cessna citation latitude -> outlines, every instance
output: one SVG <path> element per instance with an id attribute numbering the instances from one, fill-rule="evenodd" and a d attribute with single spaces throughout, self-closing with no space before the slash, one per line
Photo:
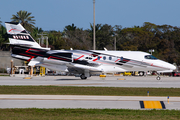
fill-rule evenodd
<path id="1" fill-rule="evenodd" d="M 39 45 L 31 36 L 20 23 L 6 22 L 5 24 L 7 29 L 7 33 L 9 37 L 10 44 L 12 45 L 12 57 L 23 60 L 29 62 L 28 66 L 42 66 L 53 70 L 73 73 L 76 74 L 80 74 L 80 78 L 82 79 L 86 79 L 86 78 L 91 76 L 91 74 L 112 73 L 116 72 L 135 71 L 173 71 L 175 68 L 175 66 L 171 64 L 156 58 L 150 54 L 145 52 L 135 51 L 115 51 L 93 50 L 50 50 L 50 48 L 44 48 Z M 157 79 L 160 79 L 159 75 Z"/>

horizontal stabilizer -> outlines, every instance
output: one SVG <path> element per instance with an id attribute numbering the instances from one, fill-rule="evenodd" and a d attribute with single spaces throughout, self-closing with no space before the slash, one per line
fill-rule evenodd
<path id="1" fill-rule="evenodd" d="M 31 60 L 28 65 L 29 66 L 34 66 L 40 64 L 40 61 Z"/>

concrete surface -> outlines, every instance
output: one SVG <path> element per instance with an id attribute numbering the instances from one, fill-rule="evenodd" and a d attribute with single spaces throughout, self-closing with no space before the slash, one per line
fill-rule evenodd
<path id="1" fill-rule="evenodd" d="M 115 109 L 141 109 L 139 101 L 163 101 L 165 105 L 166 109 L 174 109 L 179 110 L 180 108 L 180 97 L 170 97 L 169 103 L 167 102 L 167 98 L 165 97 L 155 97 L 135 96 L 96 96 L 78 95 L 0 95 L 0 108 L 89 108 L 95 108 L 102 109 L 106 108 Z"/>
<path id="2" fill-rule="evenodd" d="M 164 101 L 166 109 L 175 109 L 180 110 L 180 97 L 170 97 L 168 104 L 167 97 L 155 97 L 133 96 L 91 96 L 83 95 L 85 96 L 79 95 L 4 95 L 0 94 L 0 108 L 95 108 L 102 109 L 106 108 L 115 109 L 141 109 L 139 101 Z M 0 77 L 0 85 L 44 85 L 67 86 L 83 86 L 118 87 L 149 87 L 160 88 L 158 87 L 167 88 L 180 88 L 180 77 L 162 77 L 160 81 L 156 80 L 156 76 L 140 77 L 123 77 L 125 76 L 117 77 L 110 77 L 102 78 L 95 76 L 91 77 L 86 80 L 82 80 L 79 78 L 72 76 L 54 76 L 36 77 L 32 77 L 32 79 L 24 79 L 24 76 L 20 76 L 18 77 Z"/>
<path id="3" fill-rule="evenodd" d="M 180 77 L 161 77 L 161 80 L 156 80 L 156 76 L 140 77 L 121 76 L 117 77 L 111 77 L 101 78 L 97 76 L 95 76 L 91 77 L 86 80 L 82 80 L 78 77 L 70 76 L 54 76 L 36 77 L 32 77 L 32 79 L 24 79 L 24 76 L 20 76 L 22 77 L 0 77 L 0 85 L 46 85 L 65 86 L 93 86 L 98 87 L 96 86 L 103 87 L 143 87 L 162 88 L 180 88 Z M 117 80 L 121 78 L 122 79 L 123 78 L 124 80 Z"/>

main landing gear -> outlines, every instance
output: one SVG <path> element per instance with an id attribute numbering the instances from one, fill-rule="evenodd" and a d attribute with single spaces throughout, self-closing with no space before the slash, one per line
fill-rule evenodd
<path id="1" fill-rule="evenodd" d="M 87 79 L 87 78 L 83 73 L 80 77 L 82 80 Z"/>

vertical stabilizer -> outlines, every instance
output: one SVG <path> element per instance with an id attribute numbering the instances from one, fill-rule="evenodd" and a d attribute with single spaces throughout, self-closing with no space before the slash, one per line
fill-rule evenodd
<path id="1" fill-rule="evenodd" d="M 7 32 L 9 39 L 10 44 L 17 45 L 28 46 L 36 48 L 42 48 L 32 37 L 25 29 L 20 23 L 8 22 L 5 23 L 7 31 Z"/>

